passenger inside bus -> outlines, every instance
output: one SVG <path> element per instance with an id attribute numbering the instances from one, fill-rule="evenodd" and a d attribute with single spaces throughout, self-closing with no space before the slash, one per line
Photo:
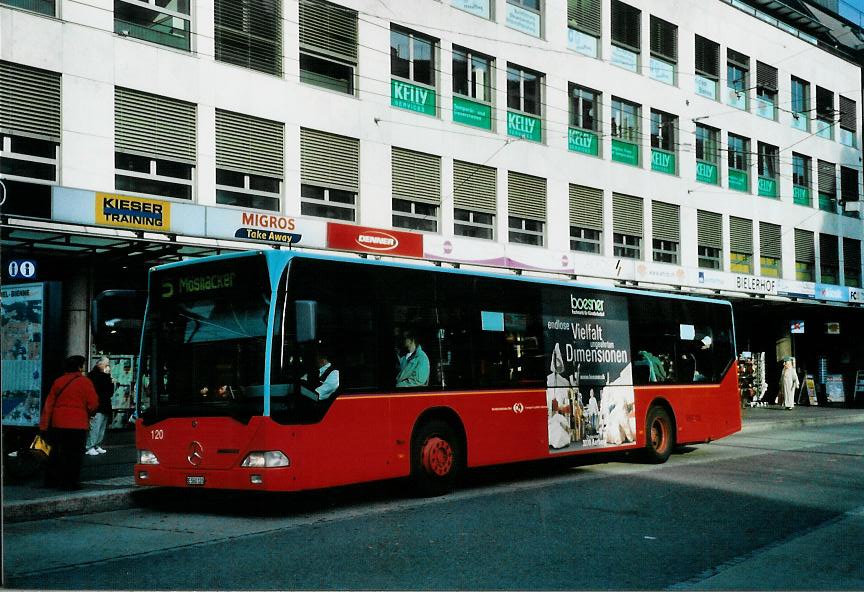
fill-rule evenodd
<path id="1" fill-rule="evenodd" d="M 422 386 L 429 386 L 430 364 L 429 359 L 418 342 L 417 335 L 411 330 L 404 332 L 403 346 L 406 351 L 405 355 L 398 356 L 399 370 L 395 381 L 397 388 L 406 388 Z"/>

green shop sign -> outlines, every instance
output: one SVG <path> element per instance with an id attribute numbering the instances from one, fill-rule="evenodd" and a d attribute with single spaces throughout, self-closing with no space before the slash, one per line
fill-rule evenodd
<path id="1" fill-rule="evenodd" d="M 775 179 L 760 176 L 758 179 L 758 195 L 769 197 L 777 197 L 777 183 Z"/>
<path id="2" fill-rule="evenodd" d="M 453 96 L 453 121 L 456 122 L 489 130 L 492 126 L 491 106 L 485 104 L 472 101 L 462 98 Z"/>
<path id="3" fill-rule="evenodd" d="M 398 80 L 393 79 L 391 82 L 391 104 L 392 106 L 432 116 L 436 116 L 436 95 L 435 90 L 415 85 Z"/>
<path id="4" fill-rule="evenodd" d="M 809 191 L 808 187 L 795 185 L 793 188 L 793 201 L 795 204 L 809 206 L 811 205 L 811 200 Z"/>
<path id="5" fill-rule="evenodd" d="M 507 121 L 508 135 L 536 142 L 542 142 L 542 126 L 541 119 L 518 113 L 508 112 Z"/>
<path id="6" fill-rule="evenodd" d="M 697 161 L 696 172 L 696 180 L 700 182 L 717 185 L 718 183 L 718 168 L 716 165 L 701 161 Z"/>
<path id="7" fill-rule="evenodd" d="M 592 132 L 578 129 L 570 128 L 568 131 L 568 150 L 578 152 L 595 156 L 599 156 L 599 147 L 598 138 L 596 134 Z"/>
<path id="8" fill-rule="evenodd" d="M 676 169 L 675 154 L 667 151 L 656 149 L 652 149 L 652 162 L 651 166 L 652 170 L 668 174 L 676 174 Z"/>
<path id="9" fill-rule="evenodd" d="M 749 181 L 749 177 L 747 172 L 733 169 L 729 169 L 729 189 L 745 192 L 750 192 Z"/>
<path id="10" fill-rule="evenodd" d="M 639 145 L 619 140 L 612 138 L 611 155 L 613 161 L 620 162 L 635 166 L 639 166 Z"/>

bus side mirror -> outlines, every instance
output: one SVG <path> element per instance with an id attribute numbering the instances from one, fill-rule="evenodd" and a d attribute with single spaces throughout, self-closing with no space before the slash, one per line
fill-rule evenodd
<path id="1" fill-rule="evenodd" d="M 299 300 L 295 302 L 295 316 L 297 343 L 308 343 L 317 340 L 317 301 Z"/>

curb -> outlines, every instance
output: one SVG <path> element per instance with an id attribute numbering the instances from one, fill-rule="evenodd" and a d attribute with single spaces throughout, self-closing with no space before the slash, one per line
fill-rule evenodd
<path id="1" fill-rule="evenodd" d="M 72 496 L 57 496 L 46 498 L 8 502 L 3 507 L 3 518 L 8 523 L 19 523 L 63 516 L 105 512 L 132 508 L 137 506 L 136 499 L 162 488 L 115 487 L 117 488 L 88 491 Z M 864 413 L 843 416 L 794 418 L 759 421 L 744 425 L 738 434 L 747 434 L 779 430 L 796 427 L 820 425 L 839 425 L 864 423 Z"/>
<path id="2" fill-rule="evenodd" d="M 759 421 L 748 424 L 744 424 L 740 432 L 742 434 L 767 431 L 773 431 L 777 429 L 782 429 L 790 427 L 797 427 L 819 425 L 842 425 L 860 423 L 864 423 L 864 414 L 851 414 L 853 415 L 826 417 L 814 417 L 781 419 L 769 421 Z"/>
<path id="3" fill-rule="evenodd" d="M 117 489 L 86 492 L 72 496 L 58 496 L 33 500 L 28 500 L 8 502 L 3 507 L 3 517 L 6 523 L 23 522 L 76 514 L 96 513 L 130 508 L 135 506 L 134 499 L 137 488 L 119 488 Z"/>

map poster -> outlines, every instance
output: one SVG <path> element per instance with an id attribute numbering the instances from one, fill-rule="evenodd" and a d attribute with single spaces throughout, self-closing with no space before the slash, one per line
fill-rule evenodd
<path id="1" fill-rule="evenodd" d="M 626 297 L 604 292 L 574 288 L 561 290 L 547 290 L 544 298 L 543 327 L 547 369 L 546 391 L 549 449 L 551 454 L 591 448 L 600 448 L 636 444 L 635 408 Z"/>
<path id="2" fill-rule="evenodd" d="M 40 418 L 43 362 L 44 294 L 44 283 L 5 286 L 0 290 L 0 364 L 2 372 L 2 425 L 21 426 L 37 426 Z"/>

